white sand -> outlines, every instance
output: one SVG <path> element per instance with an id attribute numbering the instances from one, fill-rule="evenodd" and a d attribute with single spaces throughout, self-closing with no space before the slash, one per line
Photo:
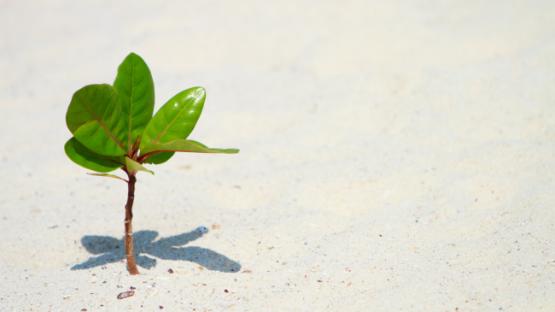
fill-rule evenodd
<path id="1" fill-rule="evenodd" d="M 161 4 L 112 1 L 1 1 L 0 6 L 0 230 L 0 311 L 156 311 L 160 305 L 167 311 L 341 311 L 555 311 L 555 291 L 555 4 L 551 1 L 281 1 L 165 2 Z M 205 110 L 192 137 L 213 146 L 242 148 L 239 155 L 181 155 L 154 169 L 156 176 L 139 175 L 134 226 L 136 231 L 155 231 L 165 238 L 216 224 L 220 227 L 183 246 L 193 248 L 172 250 L 170 245 L 150 248 L 161 257 L 196 257 L 207 269 L 192 261 L 156 259 L 156 266 L 136 277 L 128 276 L 122 261 L 79 271 L 69 269 L 93 256 L 80 243 L 85 235 L 121 237 L 126 186 L 118 181 L 93 177 L 67 159 L 62 147 L 70 135 L 64 124 L 65 112 L 73 91 L 86 84 L 113 81 L 118 63 L 132 50 L 142 55 L 151 67 L 156 84 L 157 107 L 179 90 L 199 84 L 209 91 Z M 134 286 L 135 296 L 118 301 L 116 295 Z M 240 273 L 222 273 L 239 262 Z M 109 250 L 115 246 L 97 244 L 95 248 Z"/>

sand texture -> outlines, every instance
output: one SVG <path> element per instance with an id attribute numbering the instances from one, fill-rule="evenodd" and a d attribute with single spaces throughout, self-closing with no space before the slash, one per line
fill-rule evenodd
<path id="1" fill-rule="evenodd" d="M 555 311 L 555 1 L 8 1 L 0 2 L 0 311 L 211 311 Z M 212 146 L 241 148 L 240 155 L 178 155 L 165 165 L 150 167 L 156 175 L 138 175 L 134 225 L 141 275 L 132 277 L 126 273 L 121 251 L 126 185 L 120 181 L 90 176 L 66 157 L 62 147 L 70 135 L 65 125 L 65 112 L 74 91 L 89 83 L 112 83 L 119 63 L 133 50 L 149 63 L 156 85 L 156 108 L 180 90 L 200 84 L 208 91 L 204 112 L 191 137 Z M 121 300 L 116 296 L 133 288 L 135 295 Z"/>

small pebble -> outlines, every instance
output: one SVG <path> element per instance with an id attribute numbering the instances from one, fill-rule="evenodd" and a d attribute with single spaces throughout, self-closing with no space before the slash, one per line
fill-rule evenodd
<path id="1" fill-rule="evenodd" d="M 130 291 L 126 291 L 122 292 L 117 295 L 117 299 L 123 299 L 133 296 L 135 293 L 135 291 L 131 290 Z"/>

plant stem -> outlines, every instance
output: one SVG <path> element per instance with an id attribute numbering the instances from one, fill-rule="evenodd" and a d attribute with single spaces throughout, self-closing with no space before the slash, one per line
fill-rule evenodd
<path id="1" fill-rule="evenodd" d="M 127 201 L 125 207 L 125 218 L 124 222 L 125 228 L 125 249 L 127 261 L 127 266 L 128 272 L 132 275 L 139 274 L 136 264 L 133 248 L 133 241 L 132 220 L 133 216 L 132 209 L 134 200 L 134 196 L 135 188 L 136 178 L 134 173 L 128 173 L 128 194 Z"/>

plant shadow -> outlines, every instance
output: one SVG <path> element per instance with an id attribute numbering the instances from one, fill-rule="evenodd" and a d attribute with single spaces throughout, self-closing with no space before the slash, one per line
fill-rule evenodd
<path id="1" fill-rule="evenodd" d="M 238 272 L 241 268 L 241 264 L 223 255 L 209 249 L 198 247 L 183 247 L 184 245 L 201 237 L 209 231 L 204 227 L 200 227 L 195 230 L 177 235 L 164 238 L 158 238 L 158 232 L 149 230 L 139 231 L 133 234 L 134 244 L 134 252 L 138 266 L 147 269 L 153 268 L 157 263 L 156 258 L 167 260 L 180 260 L 193 262 L 209 270 L 231 273 Z M 84 262 L 74 265 L 70 270 L 82 270 L 121 261 L 125 259 L 124 245 L 123 240 L 108 236 L 87 235 L 82 237 L 81 242 L 85 249 L 90 253 L 94 255 Z"/>

